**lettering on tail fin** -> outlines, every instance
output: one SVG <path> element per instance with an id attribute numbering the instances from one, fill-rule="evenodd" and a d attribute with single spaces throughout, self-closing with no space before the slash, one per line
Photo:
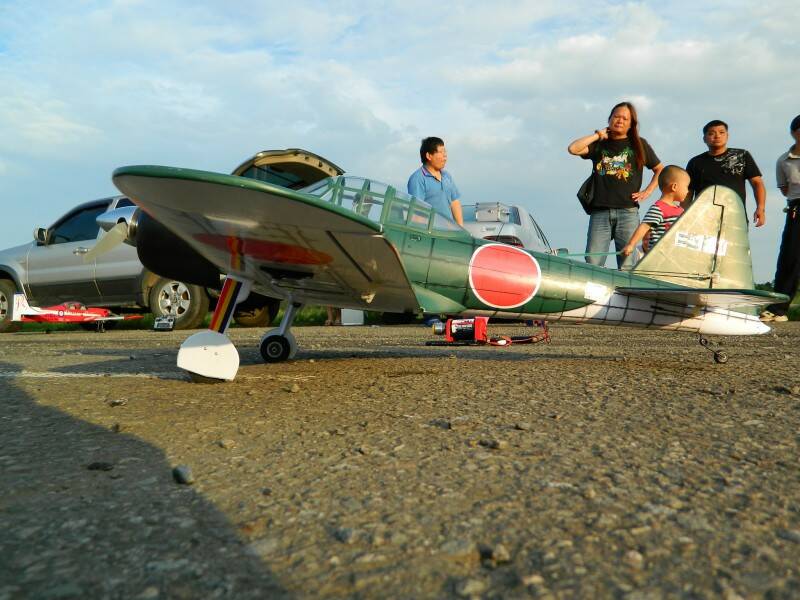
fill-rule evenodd
<path id="1" fill-rule="evenodd" d="M 719 256 L 725 256 L 727 252 L 727 248 L 728 244 L 727 240 L 710 235 L 696 234 L 696 235 L 686 232 L 679 232 L 676 236 L 674 244 L 677 247 L 687 248 L 708 254 L 716 254 Z"/>
<path id="2" fill-rule="evenodd" d="M 702 192 L 665 234 L 635 266 L 633 272 L 688 287 L 699 288 L 751 289 L 754 285 L 748 236 L 747 221 L 744 204 L 734 190 L 721 186 L 711 186 Z"/>

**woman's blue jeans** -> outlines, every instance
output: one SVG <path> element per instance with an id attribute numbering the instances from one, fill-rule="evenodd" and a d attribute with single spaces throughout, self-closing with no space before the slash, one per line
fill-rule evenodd
<path id="1" fill-rule="evenodd" d="M 615 243 L 616 251 L 621 251 L 630 239 L 639 224 L 639 213 L 638 208 L 627 208 L 623 209 L 598 209 L 591 211 L 586 248 L 587 254 L 608 252 L 611 240 Z M 633 264 L 634 253 L 630 257 L 625 257 L 621 254 L 616 256 L 618 268 L 630 268 Z M 607 256 L 586 256 L 586 263 L 603 266 L 606 261 Z"/>

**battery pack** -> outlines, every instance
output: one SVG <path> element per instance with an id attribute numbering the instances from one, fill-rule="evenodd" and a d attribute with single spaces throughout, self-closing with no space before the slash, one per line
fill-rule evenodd
<path id="1" fill-rule="evenodd" d="M 475 318 L 449 319 L 441 326 L 434 328 L 434 334 L 445 334 L 445 341 L 449 343 L 457 342 L 480 343 L 485 343 L 488 341 L 487 332 L 488 317 L 473 317 Z"/>

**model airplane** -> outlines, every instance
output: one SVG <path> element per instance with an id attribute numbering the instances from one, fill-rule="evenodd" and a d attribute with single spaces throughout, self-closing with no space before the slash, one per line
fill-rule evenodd
<path id="1" fill-rule="evenodd" d="M 109 321 L 141 319 L 143 315 L 115 315 L 109 309 L 94 307 L 87 307 L 78 302 L 68 302 L 48 307 L 34 307 L 30 306 L 24 294 L 18 293 L 14 295 L 11 321 L 47 323 L 98 323 L 98 330 L 103 331 L 102 324 Z"/>
<path id="2" fill-rule="evenodd" d="M 114 171 L 114 184 L 143 210 L 119 209 L 98 220 L 114 238 L 136 244 L 147 267 L 159 273 L 159 263 L 144 246 L 155 241 L 154 226 L 176 240 L 176 248 L 185 264 L 180 274 L 169 253 L 161 252 L 166 268 L 183 280 L 199 284 L 224 272 L 227 276 L 208 330 L 191 335 L 180 348 L 177 366 L 203 378 L 232 381 L 239 367 L 238 352 L 225 334 L 234 307 L 251 293 L 287 300 L 281 324 L 263 335 L 259 348 L 266 363 L 292 358 L 298 348 L 290 329 L 298 309 L 306 303 L 390 312 L 421 312 L 512 319 L 533 319 L 641 327 L 697 333 L 705 346 L 704 334 L 749 335 L 770 331 L 757 317 L 757 307 L 786 300 L 782 295 L 754 289 L 744 206 L 734 191 L 722 187 L 708 188 L 632 271 L 620 271 L 475 238 L 423 202 L 376 180 L 337 175 L 298 190 L 245 177 L 158 166 L 129 166 Z M 719 352 L 714 355 L 719 363 L 727 359 Z"/>

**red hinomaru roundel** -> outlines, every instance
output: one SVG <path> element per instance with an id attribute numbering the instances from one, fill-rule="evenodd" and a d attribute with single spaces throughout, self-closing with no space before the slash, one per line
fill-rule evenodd
<path id="1" fill-rule="evenodd" d="M 518 307 L 529 301 L 538 291 L 541 281 L 541 271 L 538 263 L 534 257 L 526 252 L 515 247 L 501 244 L 489 244 L 478 247 L 473 254 L 469 266 L 469 280 L 471 288 L 479 300 L 485 304 L 500 309 L 508 309 Z"/>

